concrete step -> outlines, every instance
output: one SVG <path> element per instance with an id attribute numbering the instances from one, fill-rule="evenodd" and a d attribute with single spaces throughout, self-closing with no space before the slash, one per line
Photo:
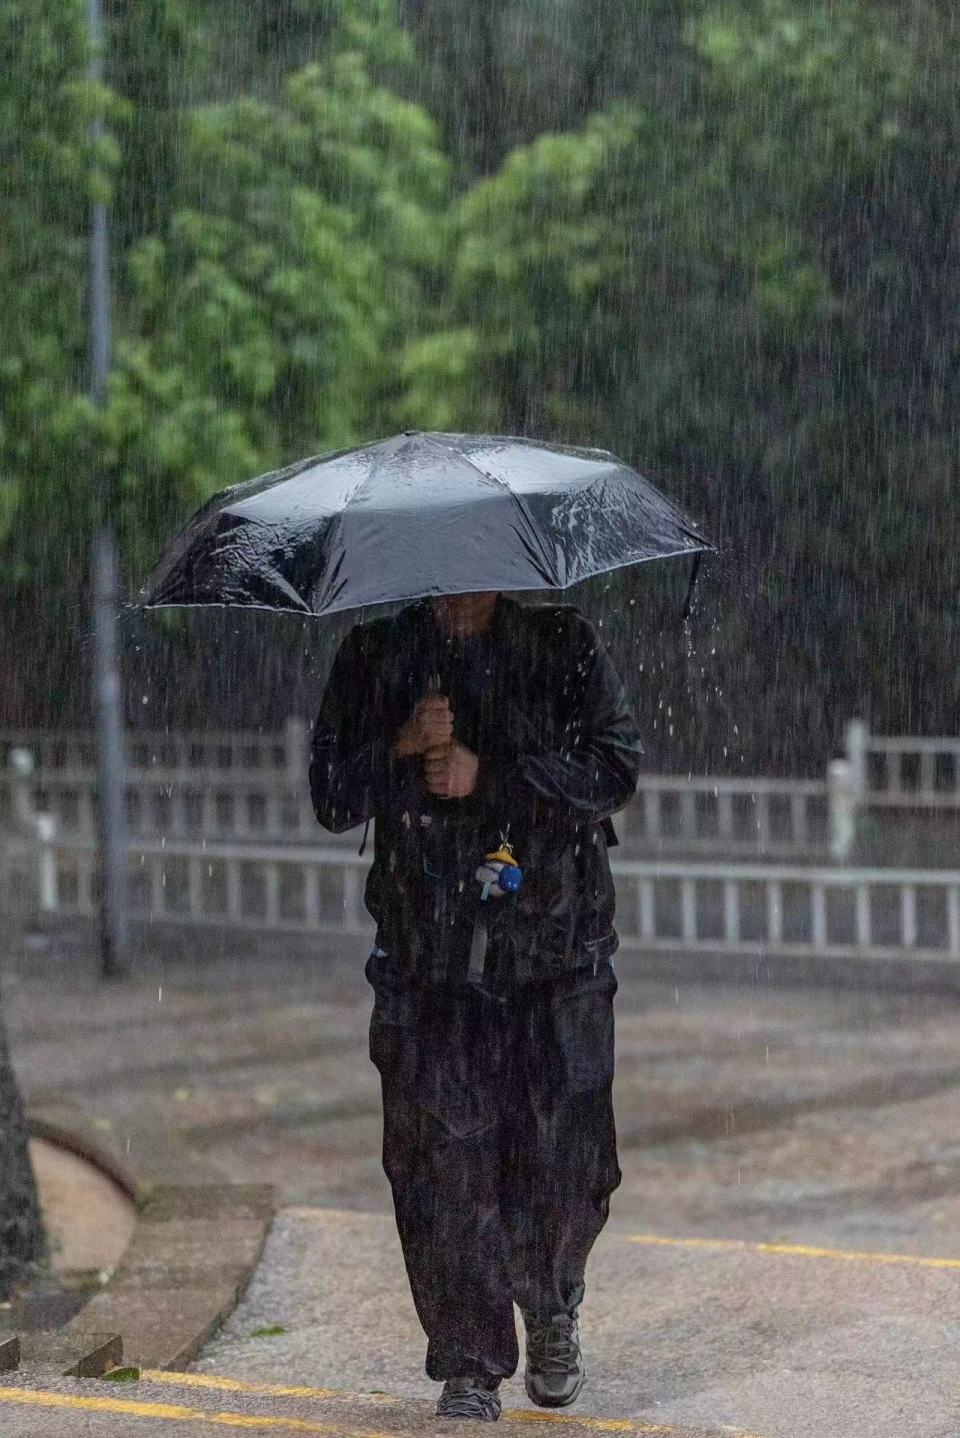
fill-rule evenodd
<path id="1" fill-rule="evenodd" d="M 19 1339 L 16 1334 L 0 1334 L 0 1373 L 8 1373 L 17 1369 L 20 1359 L 20 1348 Z"/>
<path id="2" fill-rule="evenodd" d="M 64 1377 L 99 1378 L 109 1369 L 121 1364 L 123 1354 L 122 1336 L 116 1334 L 74 1330 L 70 1332 L 28 1331 L 16 1336 L 19 1341 L 19 1368 L 22 1373 L 54 1373 Z"/>

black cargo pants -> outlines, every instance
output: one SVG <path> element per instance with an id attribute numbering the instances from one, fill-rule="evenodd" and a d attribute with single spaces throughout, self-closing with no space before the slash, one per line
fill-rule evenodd
<path id="1" fill-rule="evenodd" d="M 513 1375 L 519 1359 L 512 1303 L 544 1319 L 574 1309 L 583 1297 L 585 1261 L 608 1215 L 609 1197 L 619 1182 L 611 1092 L 614 1061 L 613 999 L 617 986 L 612 967 L 571 972 L 543 986 L 527 986 L 497 997 L 474 991 L 451 993 L 405 985 L 390 957 L 373 954 L 366 969 L 375 992 L 369 1052 L 382 1077 L 384 1119 L 383 1164 L 392 1187 L 400 1239 L 417 1312 L 428 1337 L 426 1371 L 433 1380 L 478 1373 L 497 1378 Z"/>

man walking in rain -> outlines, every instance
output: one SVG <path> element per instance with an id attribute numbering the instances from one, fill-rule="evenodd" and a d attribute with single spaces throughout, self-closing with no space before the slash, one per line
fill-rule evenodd
<path id="1" fill-rule="evenodd" d="M 319 822 L 337 833 L 375 818 L 375 855 L 364 897 L 378 929 L 366 972 L 375 993 L 369 1052 L 383 1079 L 384 1157 L 413 1298 L 428 1339 L 426 1372 L 443 1385 L 439 1415 L 494 1420 L 500 1415 L 499 1385 L 519 1364 L 513 1303 L 522 1311 L 526 1333 L 525 1390 L 536 1405 L 559 1408 L 576 1400 L 585 1378 L 577 1328 L 586 1262 L 619 1180 L 612 1106 L 614 898 L 606 850 L 614 835 L 609 817 L 634 794 L 642 750 L 622 684 L 589 622 L 570 606 L 522 605 L 490 591 L 424 601 L 352 631 L 337 655 L 314 733 L 310 785 Z"/>

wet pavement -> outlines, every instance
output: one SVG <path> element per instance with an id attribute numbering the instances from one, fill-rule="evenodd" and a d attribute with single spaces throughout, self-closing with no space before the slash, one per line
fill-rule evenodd
<path id="1" fill-rule="evenodd" d="M 949 998 L 645 983 L 636 960 L 623 958 L 618 1009 L 619 1076 L 616 1095 L 624 1181 L 591 1266 L 582 1323 L 590 1381 L 575 1411 L 559 1415 L 570 1432 L 754 1433 L 762 1438 L 960 1438 L 960 1031 Z M 164 965 L 124 987 L 100 988 L 80 972 L 42 968 L 6 984 L 7 1015 L 20 1077 L 29 1098 L 83 1103 L 135 1158 L 177 1145 L 197 1167 L 240 1181 L 274 1181 L 284 1204 L 247 1297 L 188 1377 L 128 1386 L 0 1378 L 0 1430 L 6 1438 L 73 1433 L 202 1433 L 210 1424 L 294 1432 L 458 1431 L 429 1417 L 433 1386 L 422 1375 L 423 1341 L 413 1313 L 379 1160 L 378 1087 L 364 1050 L 369 1000 L 359 950 L 311 958 Z M 525 1411 L 508 1425 L 551 1432 L 558 1424 L 530 1409 L 516 1379 L 504 1391 L 505 1408 Z M 390 1393 L 398 1402 L 273 1392 L 279 1386 Z M 122 1411 L 58 1404 L 70 1396 L 144 1405 Z M 24 1382 L 50 1399 L 20 1393 Z"/>

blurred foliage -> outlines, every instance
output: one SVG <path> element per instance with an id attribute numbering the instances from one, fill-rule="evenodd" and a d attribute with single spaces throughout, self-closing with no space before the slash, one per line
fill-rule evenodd
<path id="1" fill-rule="evenodd" d="M 0 47 L 11 82 L 1 99 L 0 531 L 9 597 L 46 615 L 57 636 L 82 609 L 85 548 L 105 473 L 117 479 L 125 565 L 136 583 L 166 535 L 210 490 L 302 455 L 411 426 L 517 431 L 603 445 L 652 470 L 720 539 L 725 557 L 705 568 L 697 623 L 680 635 L 676 575 L 617 576 L 596 596 L 636 685 L 645 722 L 668 740 L 661 758 L 689 765 L 820 769 L 854 711 L 887 731 L 954 731 L 958 709 L 957 461 L 960 108 L 955 81 L 958 20 L 940 1 L 833 0 L 486 0 L 115 0 L 109 17 L 108 86 L 98 95 L 85 79 L 83 0 L 9 0 L 0 15 Z M 105 415 L 83 397 L 85 228 L 88 196 L 105 184 L 113 195 L 115 368 Z M 113 138 L 95 155 L 83 137 L 98 105 Z"/>
<path id="2" fill-rule="evenodd" d="M 448 326 L 441 340 L 420 337 L 406 355 L 418 423 L 441 423 L 453 407 L 471 424 L 601 443 L 652 467 L 722 541 L 728 557 L 704 582 L 698 643 L 708 662 L 669 663 L 681 645 L 668 611 L 648 593 L 649 630 L 638 647 L 658 674 L 656 695 L 640 696 L 653 720 L 670 708 L 682 753 L 694 763 L 819 768 L 840 740 L 843 721 L 859 709 L 881 729 L 953 732 L 958 711 L 958 561 L 947 515 L 957 511 L 957 215 L 960 114 L 953 77 L 955 24 L 939 6 L 914 6 L 911 15 L 854 0 L 825 7 L 786 0 L 648 8 L 643 25 L 663 21 L 659 55 L 675 67 L 628 98 L 622 71 L 617 97 L 573 132 L 546 134 L 511 152 L 493 175 L 473 183 L 459 204 L 459 246 L 450 277 Z M 627 577 L 614 583 L 622 597 L 637 592 Z"/>

